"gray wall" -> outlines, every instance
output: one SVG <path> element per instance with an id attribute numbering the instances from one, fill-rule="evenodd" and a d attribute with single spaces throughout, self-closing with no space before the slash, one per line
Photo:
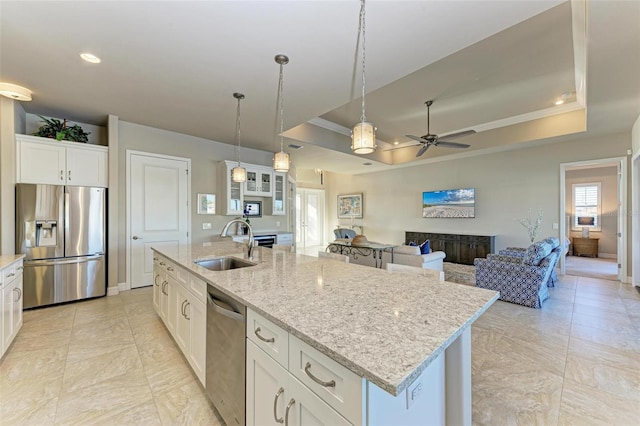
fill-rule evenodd
<path id="1" fill-rule="evenodd" d="M 565 208 L 568 216 L 572 214 L 573 210 L 572 195 L 572 185 L 582 183 L 594 183 L 599 182 L 601 185 L 601 199 L 602 207 L 600 219 L 601 231 L 590 231 L 590 238 L 598 238 L 598 251 L 603 255 L 609 257 L 617 257 L 617 227 L 618 219 L 617 174 L 617 167 L 601 167 L 599 168 L 584 169 L 567 171 L 565 176 L 566 190 L 566 199 Z M 571 231 L 571 217 L 567 218 L 567 234 L 571 237 L 581 237 L 581 231 Z"/>
<path id="2" fill-rule="evenodd" d="M 118 151 L 119 176 L 118 183 L 120 190 L 118 194 L 118 282 L 122 283 L 126 281 L 126 162 L 126 150 L 132 150 L 167 155 L 191 159 L 191 236 L 192 244 L 210 240 L 220 232 L 225 223 L 235 216 L 213 215 L 198 215 L 196 207 L 197 193 L 213 193 L 217 195 L 217 206 L 219 206 L 219 183 L 217 177 L 217 164 L 224 160 L 233 160 L 235 156 L 234 147 L 231 145 L 132 123 L 119 121 L 118 131 L 119 153 Z M 252 219 L 251 223 L 255 231 L 268 230 L 286 230 L 287 222 L 285 216 L 270 216 L 263 213 L 263 217 Z M 243 148 L 241 149 L 241 162 L 271 166 L 273 154 L 269 152 Z M 212 222 L 212 230 L 202 230 L 202 222 Z M 258 197 L 250 197 L 259 201 Z M 279 228 L 276 222 L 280 222 Z"/>
<path id="3" fill-rule="evenodd" d="M 559 236 L 559 231 L 552 228 L 553 223 L 560 223 L 560 163 L 624 156 L 631 145 L 631 134 L 607 135 L 606 143 L 600 138 L 582 138 L 560 143 L 541 145 L 523 149 L 396 169 L 389 171 L 353 176 L 330 174 L 324 177 L 329 181 L 327 196 L 328 234 L 339 223 L 336 214 L 336 198 L 337 194 L 362 192 L 364 196 L 364 218 L 362 222 L 368 240 L 395 243 L 402 243 L 404 239 L 404 231 L 445 232 L 451 233 L 496 234 L 496 248 L 501 249 L 510 246 L 527 246 L 529 242 L 526 231 L 516 220 L 528 215 L 530 208 L 535 213 L 542 208 L 544 216 L 540 237 L 549 236 Z M 421 195 L 422 191 L 474 187 L 476 191 L 476 219 L 429 219 L 421 217 Z"/>

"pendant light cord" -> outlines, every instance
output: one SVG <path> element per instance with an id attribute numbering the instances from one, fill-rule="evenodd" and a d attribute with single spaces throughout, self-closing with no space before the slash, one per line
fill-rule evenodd
<path id="1" fill-rule="evenodd" d="M 239 168 L 240 166 L 240 102 L 241 98 L 239 97 L 238 96 L 237 103 L 236 124 L 236 158 L 238 166 Z"/>
<path id="2" fill-rule="evenodd" d="M 361 0 L 361 4 L 359 30 L 362 36 L 362 109 L 361 122 L 366 122 L 365 107 L 365 45 L 366 47 L 365 38 L 365 0 Z"/>
<path id="3" fill-rule="evenodd" d="M 280 147 L 282 153 L 283 151 L 283 123 L 284 119 L 283 114 L 284 94 L 283 85 L 283 68 L 284 64 L 280 62 L 279 85 L 279 90 L 280 106 L 279 110 L 280 118 Z"/>

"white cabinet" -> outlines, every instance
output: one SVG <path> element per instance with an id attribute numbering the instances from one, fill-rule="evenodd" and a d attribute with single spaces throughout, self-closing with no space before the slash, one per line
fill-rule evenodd
<path id="1" fill-rule="evenodd" d="M 185 357 L 195 374 L 203 385 L 205 384 L 206 340 L 206 283 L 160 255 L 154 254 L 154 307 Z"/>
<path id="2" fill-rule="evenodd" d="M 277 236 L 276 243 L 282 245 L 289 245 L 289 246 L 293 245 L 293 234 L 291 233 L 278 233 Z"/>
<path id="3" fill-rule="evenodd" d="M 220 208 L 220 212 L 224 215 L 243 215 L 243 204 L 244 198 L 243 191 L 245 186 L 241 183 L 233 182 L 231 175 L 232 169 L 237 166 L 237 162 L 224 161 L 219 163 L 218 168 L 218 173 L 219 187 L 221 195 L 219 198 Z"/>
<path id="4" fill-rule="evenodd" d="M 348 421 L 302 384 L 292 375 L 252 342 L 247 340 L 247 380 L 246 389 L 247 399 L 246 412 L 247 416 L 246 421 L 247 425 L 278 425 L 283 423 L 287 425 L 352 425 Z"/>
<path id="5" fill-rule="evenodd" d="M 271 197 L 273 193 L 273 170 L 270 168 L 257 166 L 245 165 L 247 170 L 247 179 L 244 186 L 244 195 L 248 196 Z"/>
<path id="6" fill-rule="evenodd" d="M 17 183 L 24 183 L 108 187 L 107 171 L 108 147 L 61 141 L 53 141 L 49 139 L 26 135 L 16 135 L 17 171 Z"/>
<path id="7" fill-rule="evenodd" d="M 285 205 L 286 195 L 286 181 L 287 183 L 286 173 L 275 172 L 273 176 L 274 176 L 274 180 L 272 202 L 272 215 L 286 215 Z"/>
<path id="8" fill-rule="evenodd" d="M 1 324 L 1 329 L 0 356 L 4 355 L 16 336 L 22 326 L 23 320 L 22 314 L 23 310 L 23 289 L 22 258 L 0 269 L 0 286 L 1 290 L 0 294 Z"/>
<path id="9" fill-rule="evenodd" d="M 246 411 L 247 425 L 275 424 L 288 415 L 288 425 L 349 425 L 416 424 L 445 425 L 445 378 L 444 374 L 445 354 L 441 354 L 399 395 L 393 396 L 373 383 L 364 379 L 262 316 L 247 309 L 247 345 Z"/>

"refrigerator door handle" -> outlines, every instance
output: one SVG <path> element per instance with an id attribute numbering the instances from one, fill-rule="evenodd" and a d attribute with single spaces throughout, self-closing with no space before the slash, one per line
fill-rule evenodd
<path id="1" fill-rule="evenodd" d="M 24 261 L 24 266 L 30 267 L 41 266 L 50 266 L 67 264 L 71 264 L 86 263 L 91 261 L 103 259 L 103 255 L 97 255 L 93 256 L 89 256 L 73 258 L 63 258 L 44 260 Z"/>

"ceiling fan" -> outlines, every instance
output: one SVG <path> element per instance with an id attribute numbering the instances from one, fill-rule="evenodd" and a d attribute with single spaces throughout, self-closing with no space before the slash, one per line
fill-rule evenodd
<path id="1" fill-rule="evenodd" d="M 422 145 L 416 154 L 416 157 L 420 157 L 425 152 L 432 146 L 440 146 L 452 148 L 467 148 L 471 145 L 452 142 L 449 142 L 450 139 L 455 139 L 471 135 L 477 132 L 474 130 L 469 130 L 455 133 L 443 136 L 441 140 L 437 135 L 430 133 L 430 107 L 433 103 L 433 100 L 429 100 L 425 102 L 427 109 L 427 134 L 420 137 L 412 135 L 404 135 L 418 142 L 404 145 L 385 150 L 388 151 Z"/>

